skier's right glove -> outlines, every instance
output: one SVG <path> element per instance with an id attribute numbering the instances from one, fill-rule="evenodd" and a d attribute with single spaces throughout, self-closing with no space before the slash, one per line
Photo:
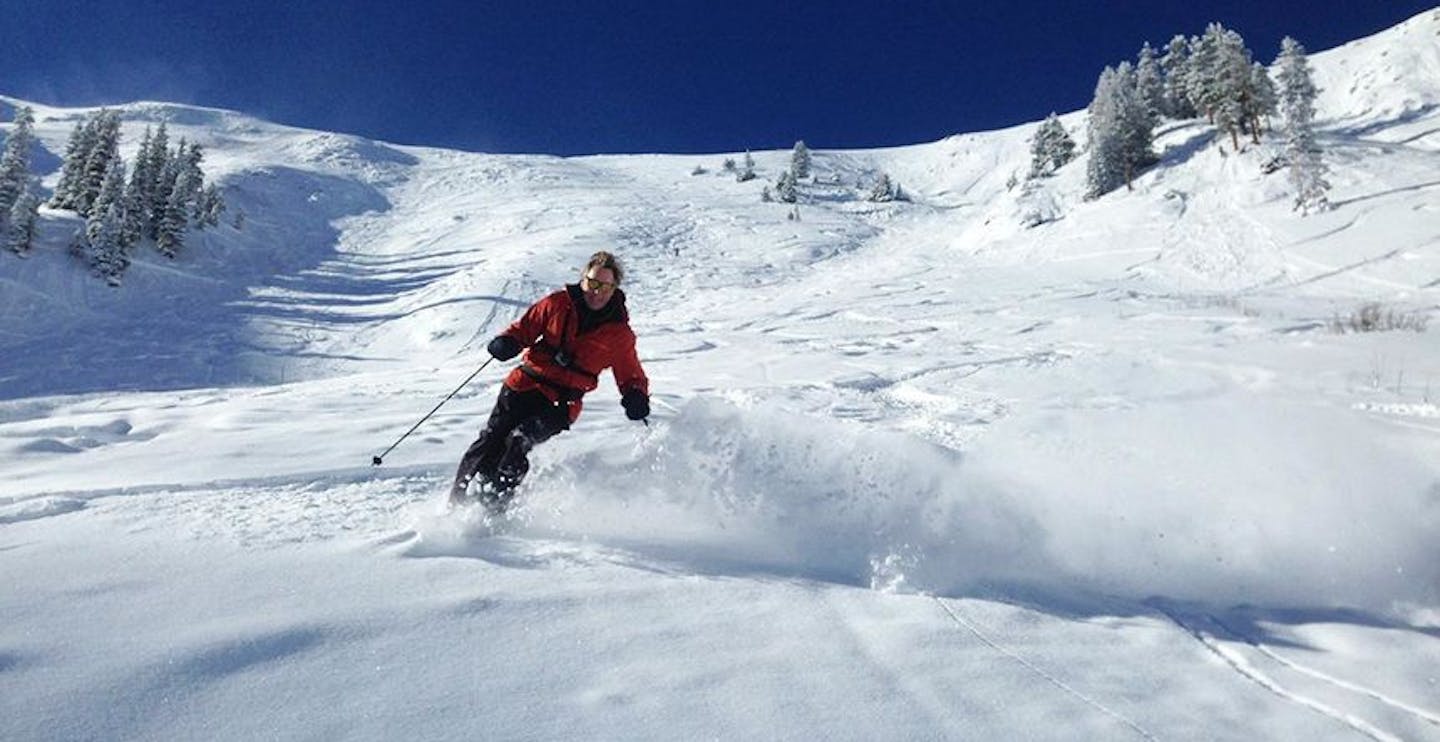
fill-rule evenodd
<path id="1" fill-rule="evenodd" d="M 494 337 L 488 344 L 486 349 L 494 358 L 503 362 L 511 359 L 518 355 L 521 349 L 519 341 L 508 335 L 501 335 Z"/>
<path id="2" fill-rule="evenodd" d="M 650 408 L 648 395 L 638 389 L 633 388 L 626 391 L 622 396 L 621 402 L 628 419 L 637 421 L 645 419 L 650 413 Z"/>

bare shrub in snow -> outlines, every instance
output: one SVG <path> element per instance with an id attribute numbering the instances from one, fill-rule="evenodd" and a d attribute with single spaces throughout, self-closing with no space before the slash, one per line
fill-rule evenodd
<path id="1" fill-rule="evenodd" d="M 1368 332 L 1405 331 L 1424 332 L 1428 323 L 1428 316 L 1419 312 L 1403 312 L 1385 308 L 1381 304 L 1372 302 L 1362 306 L 1345 318 L 1337 317 L 1331 323 L 1332 331 L 1341 334 L 1353 332 Z"/>

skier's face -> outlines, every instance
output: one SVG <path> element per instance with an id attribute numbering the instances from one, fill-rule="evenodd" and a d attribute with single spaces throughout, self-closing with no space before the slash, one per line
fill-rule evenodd
<path id="1" fill-rule="evenodd" d="M 592 310 L 598 310 L 604 307 L 610 300 L 616 287 L 615 273 L 610 268 L 596 267 L 588 270 L 580 283 L 587 306 Z"/>

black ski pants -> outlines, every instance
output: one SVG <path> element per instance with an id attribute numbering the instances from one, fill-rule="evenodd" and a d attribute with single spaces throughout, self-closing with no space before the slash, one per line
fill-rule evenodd
<path id="1" fill-rule="evenodd" d="M 478 478 L 493 498 L 508 499 L 510 491 L 522 481 L 529 469 L 528 454 L 534 446 L 569 428 L 569 412 L 566 404 L 552 402 L 539 390 L 517 392 L 503 385 L 486 425 L 462 458 L 452 487 L 451 500 L 463 498 L 472 479 Z"/>

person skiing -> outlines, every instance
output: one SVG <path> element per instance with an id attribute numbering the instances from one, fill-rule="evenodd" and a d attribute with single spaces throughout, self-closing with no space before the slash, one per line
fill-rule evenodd
<path id="1" fill-rule="evenodd" d="M 624 292 L 619 288 L 624 272 L 616 256 L 601 250 L 590 257 L 577 284 L 568 284 L 532 305 L 520 318 L 488 343 L 487 350 L 496 360 L 507 361 L 524 351 L 523 361 L 508 374 L 484 428 L 461 459 L 449 497 L 452 505 L 466 502 L 472 480 L 478 480 L 480 501 L 490 512 L 502 513 L 529 469 L 528 454 L 534 446 L 569 428 L 581 412 L 584 395 L 598 387 L 598 373 L 609 367 L 621 394 L 621 403 L 629 420 L 644 421 L 650 413 L 649 382 L 637 356 L 635 335 L 629 325 Z"/>

